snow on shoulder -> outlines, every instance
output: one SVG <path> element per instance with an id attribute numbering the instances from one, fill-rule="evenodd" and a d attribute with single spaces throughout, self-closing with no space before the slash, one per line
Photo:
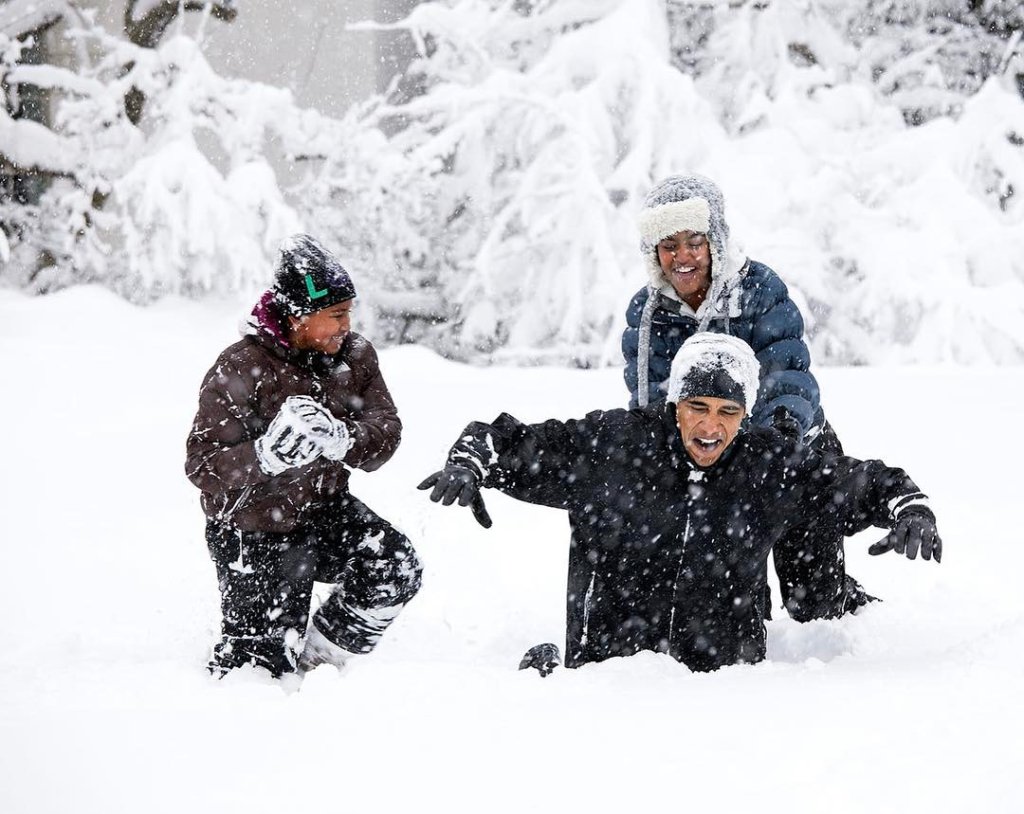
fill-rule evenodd
<path id="1" fill-rule="evenodd" d="M 682 345 L 672 361 L 668 387 L 668 401 L 677 402 L 693 393 L 683 394 L 689 383 L 713 377 L 716 372 L 722 371 L 742 390 L 743 398 L 747 412 L 752 412 L 757 396 L 761 366 L 749 345 L 738 338 L 725 334 L 703 332 L 695 334 Z M 702 395 L 715 395 L 710 391 Z"/>

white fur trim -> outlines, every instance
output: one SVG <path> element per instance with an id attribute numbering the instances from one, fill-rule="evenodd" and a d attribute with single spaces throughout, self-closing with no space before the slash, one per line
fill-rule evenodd
<path id="1" fill-rule="evenodd" d="M 638 218 L 638 225 L 643 241 L 653 244 L 666 237 L 682 231 L 688 231 L 705 234 L 710 230 L 710 210 L 708 202 L 703 198 L 696 197 L 680 201 L 676 201 L 642 210 Z"/>

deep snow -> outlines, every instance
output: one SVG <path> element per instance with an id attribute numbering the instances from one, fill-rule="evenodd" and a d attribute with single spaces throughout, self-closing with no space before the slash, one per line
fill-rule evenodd
<path id="1" fill-rule="evenodd" d="M 469 368 L 414 347 L 385 350 L 381 362 L 406 426 L 402 448 L 381 472 L 353 476 L 353 491 L 410 535 L 426 562 L 425 587 L 374 653 L 340 674 L 321 667 L 293 694 L 252 673 L 214 682 L 202 669 L 217 626 L 217 590 L 204 545 L 198 493 L 183 476 L 184 443 L 202 374 L 236 333 L 241 304 L 168 301 L 140 310 L 97 288 L 78 288 L 38 300 L 0 290 L 0 357 L 3 369 L 0 549 L 4 586 L 0 594 L 0 811 L 10 814 L 53 812 L 406 811 L 597 811 L 690 810 L 976 812 L 1020 811 L 1024 672 L 1024 538 L 1017 518 L 1024 368 L 818 369 L 826 410 L 851 453 L 904 466 L 931 496 L 946 547 L 942 565 L 865 553 L 881 533 L 867 532 L 848 544 L 850 571 L 885 602 L 845 620 L 797 625 L 776 609 L 767 662 L 696 676 L 666 657 L 647 654 L 541 678 L 515 669 L 523 650 L 540 641 L 561 641 L 567 524 L 563 514 L 486 494 L 494 529 L 479 529 L 468 510 L 434 506 L 414 486 L 437 467 L 463 424 L 507 410 L 526 420 L 578 415 L 627 400 L 619 370 Z"/>

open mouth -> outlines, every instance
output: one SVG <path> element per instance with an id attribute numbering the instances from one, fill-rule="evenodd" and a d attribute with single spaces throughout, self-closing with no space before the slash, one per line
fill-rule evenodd
<path id="1" fill-rule="evenodd" d="M 720 447 L 722 443 L 722 439 L 716 439 L 694 438 L 693 441 L 694 446 L 701 452 L 709 453 L 714 451 Z"/>

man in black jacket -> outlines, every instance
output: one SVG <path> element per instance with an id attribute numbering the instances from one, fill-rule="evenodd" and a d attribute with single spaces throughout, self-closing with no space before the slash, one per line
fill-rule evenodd
<path id="1" fill-rule="evenodd" d="M 893 549 L 912 558 L 941 559 L 941 543 L 927 499 L 904 472 L 879 462 L 823 455 L 772 430 L 743 425 L 757 394 L 759 365 L 748 345 L 733 337 L 702 332 L 686 342 L 673 361 L 667 403 L 636 410 L 595 411 L 582 419 L 527 425 L 504 413 L 490 424 L 471 422 L 451 449 L 445 467 L 422 482 L 433 501 L 471 506 L 482 526 L 491 525 L 478 490 L 488 486 L 527 502 L 568 510 L 574 553 L 569 576 L 566 663 L 570 667 L 645 650 L 665 651 L 694 670 L 712 670 L 728 664 L 760 661 L 765 657 L 766 562 L 773 545 L 791 529 L 813 518 L 851 534 L 873 525 L 891 529 L 888 536 L 870 549 L 873 554 Z M 802 584 L 792 586 L 792 594 L 800 598 L 796 619 L 835 617 L 854 610 L 846 589 L 841 538 L 822 534 L 816 548 L 803 552 Z"/>

